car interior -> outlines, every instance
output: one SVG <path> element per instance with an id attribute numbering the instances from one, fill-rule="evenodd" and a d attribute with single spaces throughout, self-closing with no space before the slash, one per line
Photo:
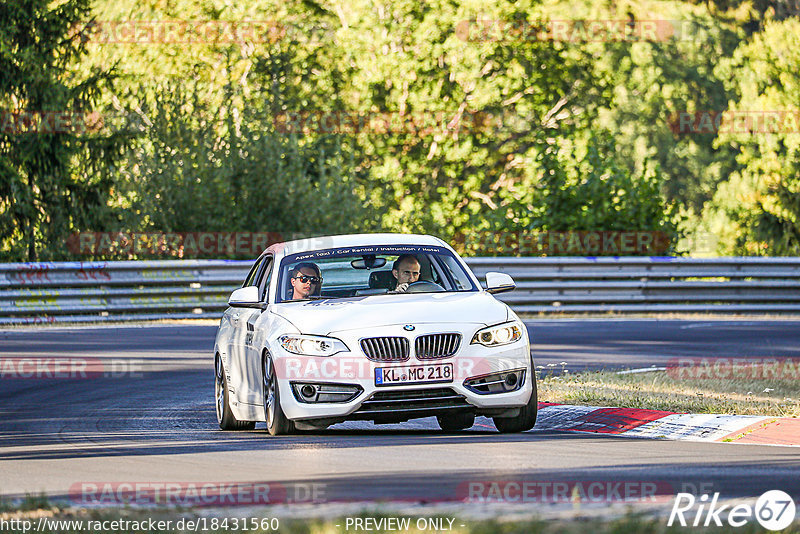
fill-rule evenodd
<path id="1" fill-rule="evenodd" d="M 359 258 L 338 258 L 334 261 L 323 261 L 315 263 L 320 269 L 323 280 L 322 286 L 317 288 L 314 294 L 324 297 L 344 297 L 365 296 L 383 294 L 393 291 L 397 284 L 391 269 L 397 256 L 386 255 L 378 257 L 372 256 L 367 256 Z M 440 266 L 435 266 L 430 257 L 424 254 L 418 254 L 417 258 L 420 263 L 420 282 L 433 282 L 433 286 L 438 286 L 439 291 L 443 290 L 441 286 L 448 287 L 447 282 L 443 282 L 444 276 Z M 290 285 L 284 291 L 285 300 L 289 300 L 293 290 Z M 381 266 L 373 270 L 368 266 Z"/>

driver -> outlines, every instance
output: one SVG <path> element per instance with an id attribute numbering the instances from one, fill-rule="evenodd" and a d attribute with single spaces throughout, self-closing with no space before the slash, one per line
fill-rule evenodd
<path id="1" fill-rule="evenodd" d="M 397 284 L 394 292 L 405 292 L 410 284 L 418 281 L 420 276 L 420 263 L 414 255 L 408 254 L 402 254 L 394 263 L 391 271 Z"/>
<path id="2" fill-rule="evenodd" d="M 304 262 L 295 266 L 289 273 L 291 286 L 293 288 L 291 300 L 306 299 L 312 295 L 319 295 L 322 281 L 319 268 L 316 264 L 309 262 Z"/>

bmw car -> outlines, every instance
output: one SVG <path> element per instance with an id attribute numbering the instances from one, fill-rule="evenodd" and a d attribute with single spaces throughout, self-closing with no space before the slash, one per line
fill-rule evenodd
<path id="1" fill-rule="evenodd" d="M 484 288 L 463 260 L 447 243 L 433 236 L 397 234 L 365 234 L 316 238 L 273 244 L 255 261 L 241 287 L 232 292 L 215 340 L 215 404 L 219 427 L 224 430 L 254 429 L 256 422 L 265 422 L 270 435 L 319 430 L 344 421 L 370 421 L 376 424 L 401 423 L 415 418 L 436 417 L 441 429 L 452 432 L 472 427 L 476 416 L 491 417 L 499 432 L 519 432 L 533 429 L 537 414 L 537 389 L 527 330 L 515 313 L 493 295 L 516 288 L 513 279 L 505 273 L 487 272 Z"/>

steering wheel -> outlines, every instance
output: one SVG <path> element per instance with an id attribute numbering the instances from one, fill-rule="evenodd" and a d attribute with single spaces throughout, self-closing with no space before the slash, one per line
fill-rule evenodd
<path id="1" fill-rule="evenodd" d="M 430 281 L 421 280 L 409 284 L 407 290 L 406 288 L 406 293 L 419 293 L 442 292 L 446 290 L 440 285 Z"/>

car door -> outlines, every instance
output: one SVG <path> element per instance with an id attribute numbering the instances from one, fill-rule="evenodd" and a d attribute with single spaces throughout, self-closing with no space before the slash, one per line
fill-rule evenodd
<path id="1" fill-rule="evenodd" d="M 266 305 L 263 311 L 259 310 L 249 315 L 245 323 L 245 334 L 243 350 L 243 364 L 246 368 L 242 391 L 241 402 L 260 406 L 263 400 L 262 383 L 262 350 L 265 345 L 265 338 L 270 327 L 269 301 L 270 287 L 273 277 L 274 266 L 272 258 L 265 267 L 258 283 L 261 299 Z"/>
<path id="2" fill-rule="evenodd" d="M 240 328 L 240 320 L 242 308 L 232 307 L 229 306 L 224 312 L 220 323 L 220 327 L 218 337 L 218 347 L 223 356 L 230 375 L 230 368 L 231 356 L 237 343 L 237 338 Z M 252 284 L 255 277 L 262 262 L 262 258 L 259 258 L 252 266 L 241 287 L 246 287 Z"/>
<path id="3" fill-rule="evenodd" d="M 232 329 L 231 342 L 229 354 L 230 362 L 231 389 L 230 393 L 240 402 L 247 402 L 247 391 L 251 388 L 252 372 L 248 367 L 246 355 L 246 348 L 252 341 L 253 332 L 251 319 L 260 315 L 262 309 L 250 308 L 231 308 L 230 320 Z M 242 287 L 253 286 L 258 286 L 264 275 L 265 271 L 271 270 L 272 262 L 272 255 L 266 255 L 259 258 Z"/>

